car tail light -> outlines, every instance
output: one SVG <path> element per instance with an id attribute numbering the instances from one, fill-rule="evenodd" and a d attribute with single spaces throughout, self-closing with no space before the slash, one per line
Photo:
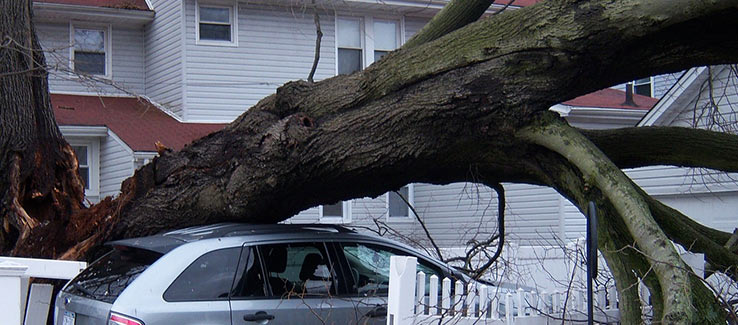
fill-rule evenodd
<path id="1" fill-rule="evenodd" d="M 112 312 L 111 312 L 109 320 L 108 325 L 144 325 L 144 323 L 143 322 L 127 316 L 120 314 Z"/>

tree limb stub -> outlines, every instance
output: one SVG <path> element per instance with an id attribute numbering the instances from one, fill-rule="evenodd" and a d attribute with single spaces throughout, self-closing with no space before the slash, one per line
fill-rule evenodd
<path id="1" fill-rule="evenodd" d="M 687 324 L 693 322 L 696 318 L 690 291 L 690 281 L 686 266 L 666 236 L 652 217 L 646 202 L 624 173 L 616 166 L 590 141 L 557 118 L 548 118 L 541 119 L 541 124 L 525 128 L 519 132 L 520 137 L 559 153 L 582 172 L 584 179 L 592 186 L 598 188 L 613 206 L 624 223 L 640 249 L 653 261 L 651 265 L 661 285 L 662 294 L 665 298 L 663 321 Z"/>
<path id="2" fill-rule="evenodd" d="M 405 50 L 437 39 L 455 30 L 465 26 L 479 19 L 494 1 L 492 0 L 453 0 L 444 6 L 442 10 L 438 13 L 414 36 L 401 47 Z"/>

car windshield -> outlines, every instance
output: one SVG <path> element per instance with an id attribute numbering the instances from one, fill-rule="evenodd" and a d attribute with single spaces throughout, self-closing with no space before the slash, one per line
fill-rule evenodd
<path id="1" fill-rule="evenodd" d="M 66 289 L 67 292 L 110 303 L 113 303 L 124 289 L 140 274 L 153 263 L 162 256 L 162 254 L 146 250 L 122 246 L 116 246 L 111 252 L 105 255 L 91 265 L 70 282 Z"/>

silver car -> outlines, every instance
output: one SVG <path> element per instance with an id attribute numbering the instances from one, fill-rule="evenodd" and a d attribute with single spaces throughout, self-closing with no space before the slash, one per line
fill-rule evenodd
<path id="1" fill-rule="evenodd" d="M 152 236 L 111 242 L 112 250 L 92 264 L 64 287 L 57 297 L 55 307 L 55 325 L 89 325 L 230 324 L 237 325 L 260 324 L 385 324 L 390 255 L 417 256 L 419 270 L 443 278 L 468 279 L 456 270 L 405 245 L 379 237 L 358 233 L 343 227 L 331 225 L 255 225 L 229 223 L 182 229 Z"/>

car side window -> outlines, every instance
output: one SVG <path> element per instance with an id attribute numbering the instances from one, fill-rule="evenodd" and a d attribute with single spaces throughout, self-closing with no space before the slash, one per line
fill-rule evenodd
<path id="1" fill-rule="evenodd" d="M 296 296 L 300 297 L 319 296 L 332 296 L 336 294 L 337 280 L 329 258 L 323 243 L 292 243 L 288 244 L 277 244 L 260 246 L 259 251 L 263 259 L 266 272 L 266 281 L 271 289 L 271 297 L 283 297 Z"/>
<path id="2" fill-rule="evenodd" d="M 227 300 L 233 281 L 236 269 L 240 247 L 216 250 L 209 252 L 199 257 L 183 271 L 164 293 L 163 298 L 169 302 L 192 301 Z"/>
<path id="3" fill-rule="evenodd" d="M 387 295 L 389 284 L 390 257 L 393 255 L 414 256 L 413 255 L 396 249 L 377 245 L 360 243 L 342 243 L 341 246 L 350 268 L 350 273 L 354 281 L 354 288 L 358 294 L 362 296 Z M 442 279 L 445 275 L 437 268 L 419 257 L 417 267 L 418 271 L 423 271 L 426 275 L 426 293 L 429 289 L 429 279 L 431 275 L 435 275 Z"/>
<path id="4" fill-rule="evenodd" d="M 261 262 L 256 250 L 254 247 L 246 246 L 242 249 L 236 276 L 233 287 L 231 291 L 231 297 L 235 299 L 241 299 L 257 297 L 264 297 L 266 293 L 265 281 L 262 270 Z"/>

